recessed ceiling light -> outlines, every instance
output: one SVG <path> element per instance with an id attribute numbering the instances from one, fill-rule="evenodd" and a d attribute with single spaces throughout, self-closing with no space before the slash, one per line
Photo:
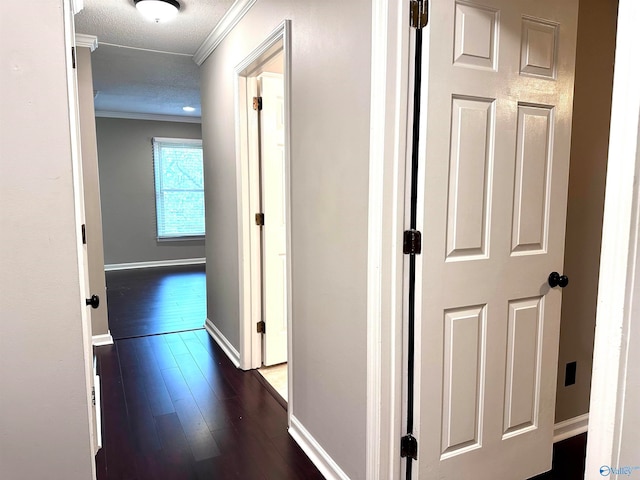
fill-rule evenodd
<path id="1" fill-rule="evenodd" d="M 144 17 L 157 23 L 164 22 L 170 20 L 176 16 L 180 8 L 180 4 L 175 0 L 134 0 L 136 7 Z"/>
<path id="2" fill-rule="evenodd" d="M 183 109 L 185 112 L 194 112 L 196 109 L 194 107 L 190 106 L 184 106 Z"/>

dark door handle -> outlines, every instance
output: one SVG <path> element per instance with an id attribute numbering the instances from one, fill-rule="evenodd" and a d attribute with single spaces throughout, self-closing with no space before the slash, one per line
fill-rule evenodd
<path id="1" fill-rule="evenodd" d="M 100 301 L 99 296 L 94 294 L 88 299 L 86 299 L 86 304 L 87 306 L 91 306 L 93 309 L 97 309 L 99 306 Z"/>
<path id="2" fill-rule="evenodd" d="M 562 288 L 566 287 L 568 285 L 569 281 L 568 277 L 564 275 L 560 275 L 559 273 L 554 271 L 549 275 L 548 279 L 548 283 L 552 288 L 558 286 Z"/>

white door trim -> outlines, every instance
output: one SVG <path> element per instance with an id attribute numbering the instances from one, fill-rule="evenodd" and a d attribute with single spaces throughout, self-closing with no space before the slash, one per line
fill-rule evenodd
<path id="1" fill-rule="evenodd" d="M 402 232 L 404 223 L 406 138 L 408 123 L 409 13 L 407 2 L 374 0 L 372 8 L 372 43 L 368 234 L 367 330 L 367 359 L 366 478 L 373 479 L 397 478 L 400 473 L 399 443 L 401 434 L 403 283 Z"/>
<path id="2" fill-rule="evenodd" d="M 293 398 L 291 382 L 293 368 L 291 339 L 292 335 L 291 237 L 290 171 L 291 159 L 291 137 L 290 133 L 291 115 L 290 95 L 291 87 L 291 20 L 285 20 L 255 49 L 235 68 L 234 90 L 236 110 L 236 162 L 238 201 L 238 243 L 240 302 L 240 368 L 245 370 L 261 367 L 261 335 L 256 332 L 255 324 L 260 320 L 261 302 L 261 274 L 259 249 L 260 245 L 259 231 L 251 227 L 256 225 L 254 215 L 258 210 L 259 200 L 256 192 L 258 177 L 257 165 L 252 164 L 251 158 L 256 155 L 248 134 L 249 120 L 247 113 L 247 86 L 255 72 L 247 71 L 281 41 L 283 49 L 284 78 L 285 152 L 286 228 L 287 256 L 287 315 L 288 337 L 287 344 L 289 389 L 288 408 L 289 419 L 291 414 Z"/>
<path id="3" fill-rule="evenodd" d="M 603 465 L 619 466 L 622 430 L 631 419 L 624 419 L 625 395 L 627 391 L 627 360 L 630 349 L 638 347 L 637 331 L 631 331 L 640 325 L 637 311 L 639 298 L 637 261 L 640 224 L 637 176 L 640 172 L 640 134 L 638 127 L 640 108 L 640 93 L 637 82 L 640 75 L 640 68 L 637 61 L 637 47 L 640 43 L 640 35 L 637 26 L 640 21 L 640 6 L 636 0 L 620 0 L 619 5 L 609 147 L 596 323 L 585 479 L 602 478 L 599 468 Z M 629 340 L 635 334 L 634 346 Z"/>

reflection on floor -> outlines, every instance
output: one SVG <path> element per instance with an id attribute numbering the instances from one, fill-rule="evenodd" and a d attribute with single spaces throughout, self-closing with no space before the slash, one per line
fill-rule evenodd
<path id="1" fill-rule="evenodd" d="M 320 480 L 324 478 L 287 432 L 287 413 L 253 372 L 245 372 L 235 367 L 215 341 L 203 329 L 195 331 L 118 340 L 114 345 L 95 347 L 102 388 L 101 402 L 103 414 L 103 446 L 96 455 L 97 480 Z"/>
<path id="2" fill-rule="evenodd" d="M 203 327 L 206 316 L 206 278 L 204 265 L 190 265 L 115 271 L 106 272 L 109 326 L 114 339 L 118 339 L 198 329 Z"/>
<path id="3" fill-rule="evenodd" d="M 258 371 L 273 387 L 283 398 L 286 401 L 288 401 L 288 370 L 287 363 L 281 364 L 269 367 L 261 367 Z"/>

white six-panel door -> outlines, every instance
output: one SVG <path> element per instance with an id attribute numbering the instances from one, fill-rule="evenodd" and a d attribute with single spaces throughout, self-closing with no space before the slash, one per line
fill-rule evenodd
<path id="1" fill-rule="evenodd" d="M 267 366 L 287 362 L 287 329 L 286 246 L 286 208 L 284 110 L 284 83 L 282 74 L 264 73 L 258 77 L 259 88 L 262 99 L 262 109 L 260 113 L 260 136 L 263 210 L 265 215 L 265 224 L 263 228 L 263 314 L 266 327 L 263 346 L 263 363 Z"/>
<path id="2" fill-rule="evenodd" d="M 74 184 L 73 189 L 77 238 L 78 260 L 80 279 L 80 289 L 84 297 L 89 298 L 91 294 L 89 282 L 89 267 L 87 245 L 81 240 L 82 225 L 86 223 L 85 216 L 84 191 L 82 168 L 81 142 L 77 74 L 76 69 L 71 65 L 75 62 L 71 48 L 75 48 L 75 33 L 73 25 L 73 14 L 70 4 L 64 3 L 65 43 L 67 49 L 67 91 L 70 108 L 70 127 L 73 175 Z M 95 383 L 98 378 L 95 374 L 92 338 L 91 307 L 84 304 L 86 298 L 81 298 L 79 307 L 82 311 L 83 333 L 83 345 L 85 361 L 84 367 L 88 392 L 88 410 L 91 433 L 91 443 L 92 451 L 95 455 L 101 446 L 101 428 L 98 424 L 98 413 L 94 402 L 95 388 L 100 388 Z"/>
<path id="3" fill-rule="evenodd" d="M 552 270 L 562 273 L 572 105 L 577 13 L 578 0 L 486 0 L 481 3 L 447 0 L 432 0 L 425 47 L 423 86 L 423 117 L 421 123 L 421 198 L 423 246 L 419 271 L 418 311 L 416 431 L 419 444 L 416 475 L 420 479 L 526 479 L 551 467 L 561 295 L 561 289 L 548 287 L 547 279 Z"/>

